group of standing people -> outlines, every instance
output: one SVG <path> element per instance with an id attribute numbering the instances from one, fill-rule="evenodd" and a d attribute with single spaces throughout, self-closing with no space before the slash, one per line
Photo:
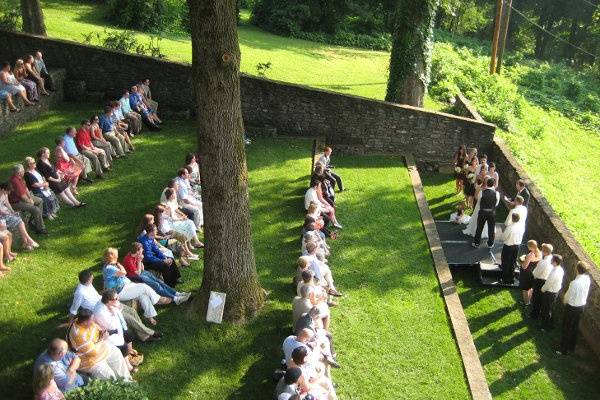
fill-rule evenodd
<path id="1" fill-rule="evenodd" d="M 276 374 L 278 381 L 274 396 L 275 400 L 337 400 L 335 388 L 331 378 L 330 369 L 340 367 L 337 361 L 332 335 L 329 329 L 331 317 L 330 308 L 336 305 L 332 298 L 343 296 L 335 287 L 331 268 L 327 259 L 331 250 L 326 241 L 327 237 L 335 239 L 338 234 L 333 230 L 342 228 L 335 215 L 336 208 L 335 199 L 336 192 L 345 190 L 341 177 L 334 172 L 330 160 L 332 149 L 326 146 L 323 154 L 315 165 L 310 185 L 305 195 L 305 208 L 307 212 L 301 232 L 301 255 L 298 260 L 296 274 L 293 281 L 295 296 L 292 305 L 292 334 L 285 338 L 282 345 L 283 356 L 282 367 Z"/>
<path id="2" fill-rule="evenodd" d="M 468 149 L 462 144 L 454 155 L 454 162 L 457 192 L 464 191 L 467 207 L 474 209 L 470 217 L 465 214 L 465 204 L 460 204 L 456 212 L 451 215 L 451 221 L 467 225 L 463 233 L 474 237 L 472 244 L 475 248 L 479 247 L 482 238 L 487 238 L 488 248 L 493 248 L 495 240 L 495 223 L 496 209 L 502 200 L 509 211 L 502 236 L 503 244 L 501 256 L 501 273 L 500 283 L 508 285 L 514 284 L 515 266 L 519 263 L 519 287 L 522 292 L 522 303 L 524 307 L 531 307 L 530 317 L 534 319 L 540 319 L 542 331 L 553 329 L 555 305 L 563 285 L 564 278 L 563 257 L 559 254 L 553 254 L 553 245 L 544 243 L 539 248 L 537 240 L 527 241 L 527 254 L 518 257 L 525 234 L 529 202 L 531 195 L 523 180 L 516 181 L 516 194 L 514 198 L 502 197 L 497 190 L 499 179 L 495 164 L 488 161 L 486 156 L 477 157 L 477 149 Z M 562 338 L 556 354 L 566 354 L 574 351 L 578 333 L 579 320 L 586 303 L 590 285 L 589 266 L 580 260 L 574 267 L 573 275 L 575 275 L 563 297 L 565 307 L 564 312 Z"/>

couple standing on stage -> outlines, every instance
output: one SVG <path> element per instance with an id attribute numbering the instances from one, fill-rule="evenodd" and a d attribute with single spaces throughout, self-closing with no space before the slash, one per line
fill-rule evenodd
<path id="1" fill-rule="evenodd" d="M 474 240 L 471 246 L 478 248 L 480 244 L 483 231 L 487 223 L 487 229 L 488 247 L 493 248 L 495 237 L 495 211 L 500 201 L 500 195 L 495 189 L 495 178 L 487 177 L 483 183 L 483 187 L 475 208 L 471 222 L 465 230 L 465 234 L 473 235 L 472 228 L 475 223 L 476 228 L 474 234 Z"/>

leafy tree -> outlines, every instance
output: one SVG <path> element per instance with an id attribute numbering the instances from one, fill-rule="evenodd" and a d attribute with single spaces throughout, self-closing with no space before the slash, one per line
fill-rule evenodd
<path id="1" fill-rule="evenodd" d="M 433 27 L 439 0 L 398 0 L 393 33 L 393 45 L 390 60 L 389 74 L 386 97 L 386 101 L 394 102 L 422 107 L 429 80 L 430 66 L 433 43 Z"/>
<path id="2" fill-rule="evenodd" d="M 40 0 L 20 0 L 21 9 L 22 17 L 22 21 L 23 31 L 30 33 L 45 36 L 47 35 L 45 26 L 44 17 L 41 6 Z"/>

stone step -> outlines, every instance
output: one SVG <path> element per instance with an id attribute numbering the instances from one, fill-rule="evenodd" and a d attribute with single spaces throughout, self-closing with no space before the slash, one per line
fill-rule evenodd
<path id="1" fill-rule="evenodd" d="M 66 77 L 66 69 L 55 69 L 49 71 L 52 77 L 55 91 L 51 92 L 49 96 L 41 96 L 40 101 L 35 106 L 25 107 L 20 98 L 13 96 L 16 106 L 22 110 L 19 113 L 9 112 L 6 102 L 0 101 L 0 136 L 3 136 L 11 132 L 20 125 L 37 119 L 43 113 L 55 105 L 63 101 L 64 97 L 63 85 Z"/>

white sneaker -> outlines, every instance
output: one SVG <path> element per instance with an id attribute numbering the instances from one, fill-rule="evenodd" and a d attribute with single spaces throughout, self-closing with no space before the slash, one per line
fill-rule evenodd
<path id="1" fill-rule="evenodd" d="M 190 260 L 199 260 L 199 256 L 197 254 L 193 254 L 186 257 Z"/>
<path id="2" fill-rule="evenodd" d="M 337 223 L 332 225 L 334 226 L 334 227 L 339 229 L 343 229 L 343 226 L 341 224 Z"/>
<path id="3" fill-rule="evenodd" d="M 181 296 L 175 296 L 173 300 L 176 305 L 179 305 L 184 302 L 183 297 Z"/>

